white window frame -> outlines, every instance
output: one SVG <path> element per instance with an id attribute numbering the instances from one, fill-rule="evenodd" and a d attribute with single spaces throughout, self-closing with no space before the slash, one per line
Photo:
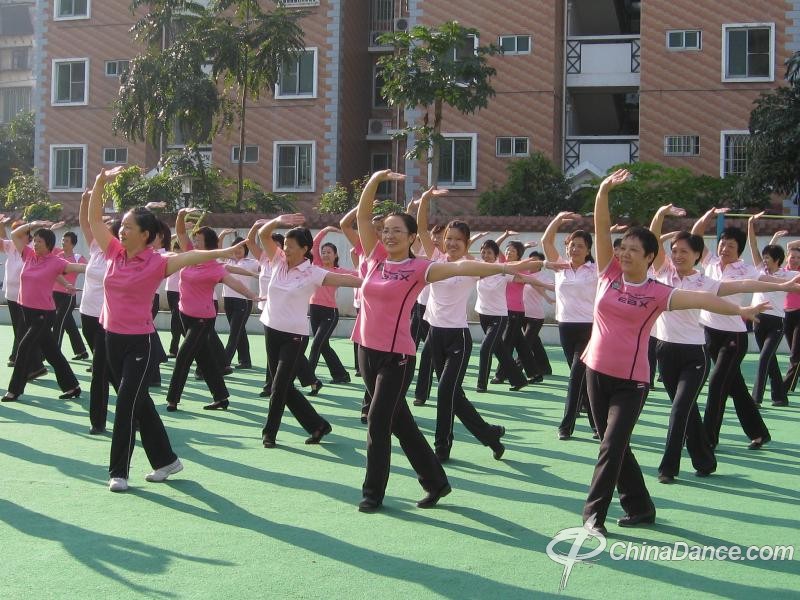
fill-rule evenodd
<path id="1" fill-rule="evenodd" d="M 87 0 L 87 10 L 86 15 L 64 16 L 59 16 L 59 9 L 61 4 L 61 0 L 54 0 L 53 5 L 53 20 L 56 21 L 84 20 L 91 18 L 91 6 L 92 0 Z"/>
<path id="2" fill-rule="evenodd" d="M 507 34 L 498 36 L 498 45 L 502 50 L 502 43 L 505 38 L 513 38 L 514 42 L 515 50 L 511 51 L 502 51 L 503 56 L 527 55 L 532 53 L 533 45 L 533 40 L 532 35 L 526 34 Z M 522 51 L 518 50 L 518 38 L 528 38 L 528 51 Z"/>
<path id="3" fill-rule="evenodd" d="M 740 129 L 738 130 L 724 130 L 720 131 L 720 144 L 719 148 L 720 166 L 720 177 L 723 178 L 726 176 L 725 169 L 725 137 L 731 135 L 750 135 L 750 131 L 746 129 Z"/>
<path id="4" fill-rule="evenodd" d="M 273 142 L 273 160 L 272 158 L 273 167 L 272 188 L 273 192 L 314 193 L 316 189 L 316 140 L 281 140 Z M 279 148 L 282 146 L 300 146 L 302 145 L 310 145 L 312 154 L 311 181 L 310 186 L 304 187 L 278 187 Z"/>
<path id="5" fill-rule="evenodd" d="M 302 52 L 313 52 L 314 57 L 313 84 L 313 89 L 311 94 L 304 93 L 302 94 L 283 94 L 280 87 L 280 75 L 275 85 L 274 99 L 292 99 L 317 98 L 318 86 L 318 77 L 319 67 L 318 63 L 319 59 L 318 47 L 305 47 Z"/>
<path id="6" fill-rule="evenodd" d="M 52 60 L 51 73 L 51 105 L 60 107 L 65 106 L 84 106 L 88 105 L 90 70 L 90 59 L 87 57 L 80 57 L 76 58 L 61 58 Z M 77 102 L 56 102 L 57 84 L 57 65 L 64 63 L 76 63 L 82 61 L 85 65 L 84 96 L 83 101 Z"/>
<path id="7" fill-rule="evenodd" d="M 702 50 L 702 30 L 696 29 L 687 29 L 685 30 L 668 30 L 665 34 L 665 45 L 668 51 L 672 52 L 693 51 L 698 51 Z M 683 44 L 678 47 L 671 47 L 669 44 L 670 35 L 675 33 L 681 33 L 683 36 Z M 686 33 L 692 33 L 690 32 L 697 33 L 698 45 L 697 47 L 687 46 L 685 39 Z"/>
<path id="8" fill-rule="evenodd" d="M 451 189 L 476 189 L 477 185 L 477 158 L 478 148 L 477 144 L 478 138 L 478 133 L 441 133 L 442 137 L 448 140 L 452 139 L 467 138 L 471 139 L 472 149 L 470 172 L 470 181 L 465 183 L 450 184 L 444 183 L 438 183 L 438 174 L 434 175 L 432 169 L 432 165 L 429 161 L 428 168 L 428 181 L 437 181 L 438 188 Z"/>
<path id="9" fill-rule="evenodd" d="M 259 162 L 260 158 L 260 145 L 245 145 L 244 159 L 243 164 L 254 164 Z M 231 162 L 235 164 L 239 162 L 235 155 L 240 146 L 236 145 L 231 147 Z M 248 148 L 256 148 L 256 160 L 247 160 L 247 152 Z"/>
<path id="10" fill-rule="evenodd" d="M 700 136 L 697 134 L 670 134 L 664 136 L 663 155 L 669 157 L 696 157 L 700 155 Z M 697 138 L 696 149 L 697 147 L 697 153 L 676 152 L 668 152 L 670 138 Z"/>
<path id="11" fill-rule="evenodd" d="M 776 42 L 775 35 L 775 22 L 769 23 L 731 23 L 722 25 L 722 53 L 721 76 L 722 82 L 729 82 L 733 83 L 742 82 L 773 82 L 775 77 Z M 754 29 L 756 28 L 769 28 L 770 32 L 770 47 L 769 76 L 765 77 L 729 77 L 727 74 L 728 50 L 728 31 L 736 29 Z"/>
<path id="12" fill-rule="evenodd" d="M 497 157 L 504 158 L 525 157 L 530 156 L 530 138 L 527 136 L 497 136 L 495 139 L 495 149 Z M 507 154 L 500 153 L 499 148 L 499 140 L 510 140 L 511 144 L 511 152 Z M 515 149 L 517 140 L 524 140 L 526 141 L 527 147 L 527 151 L 524 153 L 517 153 Z"/>
<path id="13" fill-rule="evenodd" d="M 104 66 L 104 73 L 106 77 L 115 78 L 119 78 L 121 74 L 120 66 L 119 63 L 124 62 L 128 63 L 128 68 L 130 64 L 130 59 L 117 59 L 115 60 L 109 60 L 105 61 Z M 116 64 L 117 73 L 113 74 L 109 74 L 108 68 L 110 64 Z"/>
<path id="14" fill-rule="evenodd" d="M 87 175 L 88 153 L 88 145 L 84 144 L 52 144 L 50 148 L 49 181 L 49 187 L 48 192 L 53 193 L 67 193 L 82 192 L 86 189 Z M 77 188 L 61 188 L 55 187 L 55 169 L 56 163 L 55 158 L 56 150 L 75 149 L 77 148 L 82 149 L 83 153 L 83 166 L 82 164 L 83 180 L 81 186 Z"/>
<path id="15" fill-rule="evenodd" d="M 103 164 L 113 164 L 117 165 L 124 164 L 128 164 L 128 147 L 104 147 L 102 151 L 102 160 Z M 115 159 L 114 161 L 106 161 L 106 152 L 112 150 L 116 153 L 122 150 L 126 151 L 125 152 L 125 161 L 119 161 Z"/>

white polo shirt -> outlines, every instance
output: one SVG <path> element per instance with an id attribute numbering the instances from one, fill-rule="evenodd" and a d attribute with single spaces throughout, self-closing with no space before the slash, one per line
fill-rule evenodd
<path id="1" fill-rule="evenodd" d="M 555 273 L 556 320 L 560 323 L 592 323 L 597 288 L 598 276 L 596 263 L 588 262 L 575 269 L 568 268 Z M 559 257 L 560 261 L 567 261 L 563 258 Z"/>
<path id="2" fill-rule="evenodd" d="M 105 254 L 100 248 L 96 241 L 93 240 L 90 246 L 90 250 L 89 259 L 86 267 L 83 290 L 79 313 L 89 316 L 94 317 L 99 319 L 103 304 L 104 284 L 104 280 L 107 267 Z"/>
<path id="3" fill-rule="evenodd" d="M 723 267 L 718 256 L 709 254 L 703 263 L 706 275 L 721 282 L 728 281 L 737 281 L 749 279 L 758 279 L 759 274 L 755 267 L 740 260 Z M 744 321 L 739 315 L 721 315 L 703 310 L 700 314 L 700 324 L 718 330 L 734 332 L 746 332 L 746 326 Z M 746 304 L 746 294 L 735 294 L 724 297 L 735 304 L 742 305 Z"/>
<path id="4" fill-rule="evenodd" d="M 328 272 L 306 260 L 295 267 L 289 268 L 283 251 L 278 247 L 271 262 L 272 275 L 268 288 L 266 305 L 259 320 L 264 324 L 275 330 L 302 335 L 309 335 L 309 325 L 307 314 L 309 301 L 314 292 L 323 282 Z"/>
<path id="5" fill-rule="evenodd" d="M 663 312 L 656 321 L 652 334 L 659 340 L 672 343 L 682 344 L 705 345 L 705 335 L 703 327 L 699 322 L 701 309 L 686 309 Z M 702 269 L 682 278 L 678 274 L 672 262 L 667 258 L 659 271 L 655 273 L 655 280 L 680 290 L 709 292 L 716 295 L 719 289 L 720 282 L 705 275 Z"/>
<path id="6" fill-rule="evenodd" d="M 755 304 L 767 301 L 773 306 L 762 314 L 772 315 L 782 318 L 785 316 L 784 305 L 787 293 L 785 292 L 774 291 L 772 292 L 764 292 L 754 293 L 752 299 L 752 303 Z M 782 267 L 778 269 L 773 273 L 768 273 L 763 266 L 758 269 L 759 277 L 765 275 L 785 280 L 789 280 L 798 274 L 796 271 L 789 271 Z"/>
<path id="7" fill-rule="evenodd" d="M 545 319 L 545 307 L 547 300 L 543 294 L 544 290 L 528 284 L 523 289 L 523 303 L 525 310 L 525 317 L 533 319 Z M 542 282 L 552 283 L 552 280 L 544 270 L 531 274 L 531 276 Z"/>
<path id="8" fill-rule="evenodd" d="M 251 271 L 255 271 L 259 270 L 259 262 L 251 257 L 244 257 L 239 260 L 231 259 L 225 262 L 227 264 L 239 267 Z M 224 298 L 231 298 L 246 299 L 243 295 L 237 292 L 228 286 L 223 284 L 222 289 L 222 294 Z M 228 273 L 230 274 L 249 289 L 253 290 L 253 277 L 245 275 Z"/>
<path id="9" fill-rule="evenodd" d="M 6 259 L 4 267 L 3 287 L 5 291 L 5 295 L 6 299 L 14 302 L 18 302 L 20 285 L 20 276 L 23 265 L 23 260 L 13 241 L 9 240 L 2 240 L 3 245 L 3 249 L 6 255 Z"/>
<path id="10" fill-rule="evenodd" d="M 476 284 L 477 294 L 477 298 L 475 306 L 475 310 L 479 315 L 492 316 L 508 316 L 508 311 L 506 297 L 506 287 L 513 277 L 510 275 L 496 274 L 479 279 Z"/>

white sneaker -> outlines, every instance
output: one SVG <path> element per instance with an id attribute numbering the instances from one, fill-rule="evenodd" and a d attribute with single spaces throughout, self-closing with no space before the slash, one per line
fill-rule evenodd
<path id="1" fill-rule="evenodd" d="M 171 475 L 179 472 L 184 469 L 180 459 L 176 459 L 174 462 L 153 471 L 145 476 L 145 480 L 149 482 L 163 482 Z"/>
<path id="2" fill-rule="evenodd" d="M 127 479 L 119 477 L 111 477 L 108 482 L 109 490 L 113 492 L 120 492 L 128 490 L 128 483 Z"/>

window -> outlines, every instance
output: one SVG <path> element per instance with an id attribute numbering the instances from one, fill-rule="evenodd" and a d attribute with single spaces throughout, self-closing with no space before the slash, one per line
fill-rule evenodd
<path id="1" fill-rule="evenodd" d="M 88 85 L 88 59 L 53 60 L 52 104 L 73 105 L 87 105 Z"/>
<path id="2" fill-rule="evenodd" d="M 16 88 L 4 88 L 0 89 L 0 123 L 8 123 L 20 112 L 30 110 L 31 102 L 31 87 L 18 87 Z"/>
<path id="3" fill-rule="evenodd" d="M 511 55 L 530 54 L 531 50 L 531 35 L 505 35 L 499 37 L 499 45 L 504 55 Z"/>
<path id="4" fill-rule="evenodd" d="M 88 18 L 90 15 L 90 8 L 91 0 L 55 0 L 55 20 L 80 19 Z"/>
<path id="5" fill-rule="evenodd" d="M 113 77 L 119 77 L 123 73 L 128 70 L 130 62 L 129 60 L 116 60 L 112 61 L 105 61 L 105 72 L 106 76 Z"/>
<path id="6" fill-rule="evenodd" d="M 293 191 L 298 192 L 302 191 L 311 192 L 315 191 L 315 174 L 314 170 L 315 142 L 311 141 L 301 141 L 297 142 L 275 142 L 274 147 L 273 170 L 273 191 Z"/>
<path id="7" fill-rule="evenodd" d="M 29 47 L 12 48 L 11 57 L 11 70 L 29 70 Z"/>
<path id="8" fill-rule="evenodd" d="M 439 168 L 437 183 L 444 187 L 474 189 L 476 185 L 477 154 L 476 156 L 477 134 L 442 134 L 445 138 L 440 147 Z"/>
<path id="9" fill-rule="evenodd" d="M 720 157 L 721 161 L 720 174 L 722 178 L 731 175 L 741 175 L 746 172 L 747 164 L 747 140 L 749 136 L 749 131 L 745 130 L 730 130 L 721 132 L 720 142 L 721 148 Z"/>
<path id="10" fill-rule="evenodd" d="M 317 48 L 311 48 L 300 52 L 297 60 L 282 64 L 279 81 L 276 87 L 275 98 L 316 97 Z"/>
<path id="11" fill-rule="evenodd" d="M 697 30 L 679 30 L 677 31 L 668 31 L 666 35 L 666 44 L 668 49 L 677 51 L 686 50 L 701 50 L 701 31 Z"/>
<path id="12" fill-rule="evenodd" d="M 128 160 L 128 152 L 127 148 L 103 148 L 103 162 L 107 164 L 127 164 Z"/>
<path id="13" fill-rule="evenodd" d="M 388 108 L 388 101 L 382 94 L 381 90 L 385 82 L 382 73 L 381 67 L 378 65 L 374 65 L 373 70 L 373 108 Z"/>
<path id="14" fill-rule="evenodd" d="M 496 154 L 498 157 L 529 156 L 529 138 L 525 137 L 498 137 L 496 140 Z"/>
<path id="15" fill-rule="evenodd" d="M 86 155 L 87 145 L 63 145 L 50 147 L 50 191 L 57 192 L 82 192 L 85 188 Z"/>
<path id="16" fill-rule="evenodd" d="M 246 145 L 245 148 L 244 159 L 244 163 L 256 163 L 259 159 L 259 146 L 255 145 Z M 231 159 L 233 163 L 238 163 L 240 155 L 240 147 L 238 146 L 232 147 Z"/>
<path id="17" fill-rule="evenodd" d="M 722 81 L 774 81 L 774 66 L 775 30 L 774 23 L 768 24 L 749 24 L 723 25 L 723 48 Z"/>
<path id="18" fill-rule="evenodd" d="M 33 34 L 33 27 L 30 14 L 31 7 L 28 5 L 8 5 L 0 7 L 0 35 L 5 36 L 24 36 Z"/>
<path id="19" fill-rule="evenodd" d="M 670 156 L 695 156 L 699 155 L 699 136 L 685 135 L 677 135 L 673 136 L 664 136 L 664 154 Z"/>
<path id="20" fill-rule="evenodd" d="M 390 153 L 373 153 L 371 156 L 371 167 L 370 172 L 374 173 L 374 172 L 391 168 L 392 156 Z M 385 181 L 380 183 L 375 194 L 379 197 L 389 197 L 392 195 L 393 187 L 393 182 L 389 181 Z"/>
<path id="21" fill-rule="evenodd" d="M 476 35 L 469 34 L 461 45 L 453 48 L 452 60 L 457 61 L 474 56 L 478 43 L 478 39 Z"/>

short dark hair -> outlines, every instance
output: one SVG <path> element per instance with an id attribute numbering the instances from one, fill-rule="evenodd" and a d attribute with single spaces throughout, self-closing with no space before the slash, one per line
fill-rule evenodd
<path id="1" fill-rule="evenodd" d="M 705 249 L 705 244 L 703 239 L 700 235 L 693 234 L 687 231 L 681 231 L 676 234 L 670 245 L 671 249 L 677 241 L 685 241 L 692 251 L 698 253 L 699 255 L 694 264 L 697 265 L 702 258 L 702 255 Z"/>
<path id="2" fill-rule="evenodd" d="M 720 236 L 720 240 L 726 239 L 733 240 L 737 243 L 737 252 L 740 257 L 743 252 L 747 241 L 747 235 L 745 231 L 736 227 L 726 227 Z"/>
<path id="3" fill-rule="evenodd" d="M 338 251 L 337 247 L 333 243 L 327 242 L 322 245 L 322 248 L 331 248 L 334 254 L 334 267 L 339 267 L 339 262 Z"/>
<path id="4" fill-rule="evenodd" d="M 273 240 L 279 247 L 283 248 L 285 240 L 285 239 L 284 235 L 280 233 L 275 232 L 271 234 L 272 241 Z"/>
<path id="5" fill-rule="evenodd" d="M 471 234 L 469 226 L 466 222 L 458 220 L 452 220 L 446 225 L 445 231 L 452 229 L 458 230 L 465 238 L 465 242 L 468 246 Z"/>
<path id="6" fill-rule="evenodd" d="M 643 248 L 645 256 L 652 254 L 653 258 L 649 263 L 648 266 L 650 266 L 658 254 L 659 246 L 659 240 L 651 230 L 644 227 L 636 226 L 629 229 L 622 237 L 623 241 L 630 238 L 637 239 L 641 244 Z"/>
<path id="7" fill-rule="evenodd" d="M 574 231 L 566 237 L 566 242 L 569 243 L 573 238 L 578 238 L 584 241 L 584 242 L 587 247 L 588 253 L 586 259 L 587 262 L 594 262 L 594 259 L 591 253 L 593 242 L 592 235 L 588 232 L 584 230 L 579 229 Z"/>
<path id="8" fill-rule="evenodd" d="M 39 228 L 34 232 L 33 237 L 38 237 L 42 239 L 47 247 L 48 251 L 52 251 L 55 245 L 56 238 L 54 233 L 50 229 L 46 228 Z"/>
<path id="9" fill-rule="evenodd" d="M 206 250 L 213 250 L 218 248 L 219 243 L 219 239 L 217 233 L 211 227 L 203 226 L 196 230 L 195 235 L 201 235 L 204 240 L 204 246 Z"/>
<path id="10" fill-rule="evenodd" d="M 495 240 L 490 239 L 483 242 L 481 246 L 481 250 L 487 249 L 493 252 L 497 256 L 501 253 L 498 245 Z"/>
<path id="11" fill-rule="evenodd" d="M 770 244 L 766 245 L 762 251 L 762 256 L 767 255 L 769 256 L 780 266 L 783 262 L 785 258 L 785 253 L 783 248 L 779 245 Z"/>
<path id="12" fill-rule="evenodd" d="M 542 252 L 535 250 L 534 250 L 529 254 L 529 258 L 535 258 L 539 260 L 545 260 L 545 256 Z"/>
<path id="13" fill-rule="evenodd" d="M 396 211 L 386 214 L 386 218 L 393 217 L 398 217 L 403 221 L 410 235 L 418 235 L 418 224 L 416 218 L 408 213 Z M 414 255 L 409 246 L 409 258 L 414 258 Z"/>
<path id="14" fill-rule="evenodd" d="M 78 241 L 78 237 L 75 233 L 71 231 L 66 231 L 62 236 L 62 240 L 65 238 L 69 239 L 71 243 L 73 246 L 77 245 Z"/>
<path id="15" fill-rule="evenodd" d="M 512 241 L 508 243 L 507 248 L 514 248 L 517 253 L 517 260 L 522 260 L 524 257 L 524 252 L 525 248 L 522 242 L 516 241 Z"/>

